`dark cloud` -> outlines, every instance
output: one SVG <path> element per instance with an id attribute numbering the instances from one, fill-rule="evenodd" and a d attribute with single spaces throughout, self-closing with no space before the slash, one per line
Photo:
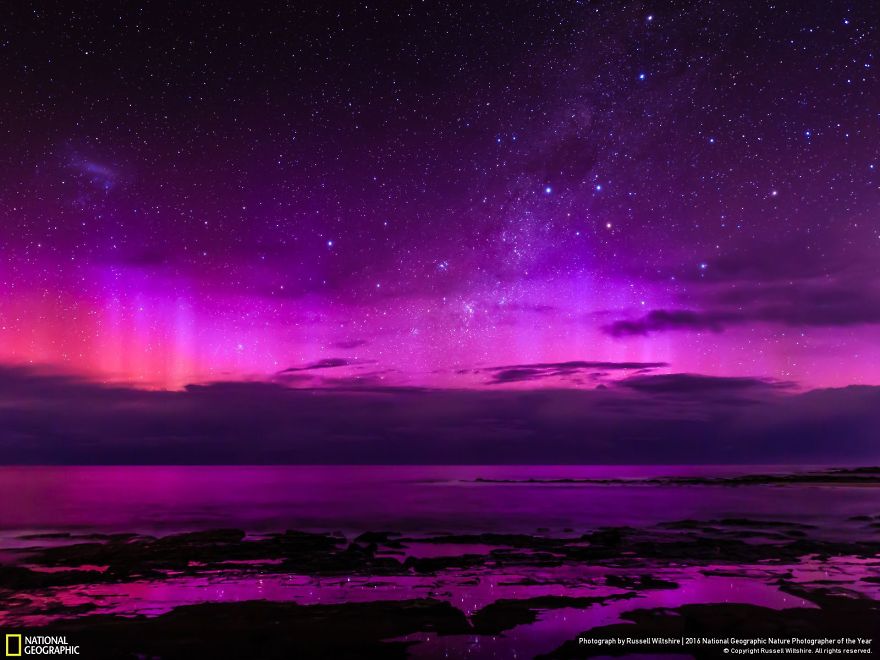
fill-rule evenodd
<path id="1" fill-rule="evenodd" d="M 327 358 L 299 367 L 291 367 L 280 372 L 282 374 L 335 368 L 353 365 L 359 362 L 348 358 Z"/>
<path id="2" fill-rule="evenodd" d="M 795 387 L 794 383 L 748 377 L 721 377 L 692 374 L 676 373 L 678 374 L 642 375 L 629 377 L 617 382 L 617 386 L 654 394 L 689 396 L 696 393 L 706 395 L 714 392 L 729 396 L 744 393 L 758 393 L 763 395 L 769 390 L 789 389 Z"/>
<path id="3" fill-rule="evenodd" d="M 538 379 L 557 374 L 550 374 L 538 369 L 516 368 L 512 369 L 505 369 L 494 374 L 490 382 L 494 384 L 529 381 Z"/>
<path id="4" fill-rule="evenodd" d="M 845 327 L 880 323 L 880 298 L 867 297 L 850 291 L 841 292 L 839 297 L 829 296 L 816 296 L 809 300 L 793 291 L 790 299 L 771 305 L 750 308 L 744 307 L 736 312 L 716 308 L 705 311 L 687 310 L 654 310 L 642 317 L 630 320 L 618 320 L 602 327 L 605 332 L 616 337 L 639 336 L 668 331 L 703 331 L 720 332 L 731 326 L 759 323 L 769 323 L 795 327 Z"/>
<path id="5" fill-rule="evenodd" d="M 342 349 L 352 349 L 364 346 L 370 342 L 362 339 L 352 339 L 354 340 L 339 341 L 331 344 L 332 347 Z"/>
<path id="6" fill-rule="evenodd" d="M 665 362 L 615 362 L 593 361 L 568 361 L 566 362 L 524 364 L 490 367 L 479 370 L 491 374 L 490 384 L 500 384 L 530 381 L 553 377 L 569 377 L 586 371 L 601 370 L 609 371 L 618 370 L 648 370 L 668 366 Z"/>
<path id="7" fill-rule="evenodd" d="M 772 283 L 740 282 L 735 285 L 708 284 L 691 296 L 700 304 L 700 309 L 653 310 L 640 318 L 618 320 L 602 327 L 609 334 L 617 337 L 645 335 L 667 331 L 704 331 L 719 332 L 730 326 L 764 323 L 796 327 L 847 327 L 880 323 L 880 279 L 847 276 Z"/>
<path id="8" fill-rule="evenodd" d="M 43 464 L 392 463 L 627 463 L 635 457 L 647 463 L 856 463 L 876 460 L 876 430 L 880 425 L 880 387 L 853 387 L 800 392 L 786 384 L 750 378 L 717 378 L 687 374 L 637 375 L 602 389 L 436 390 L 374 386 L 296 389 L 268 382 L 231 382 L 193 385 L 182 391 L 149 391 L 113 386 L 23 369 L 0 368 L 0 454 L 6 464 Z"/>
<path id="9" fill-rule="evenodd" d="M 603 327 L 606 333 L 616 337 L 635 335 L 646 335 L 652 333 L 673 330 L 692 330 L 696 331 L 707 330 L 714 332 L 722 331 L 725 323 L 733 318 L 726 315 L 720 317 L 715 313 L 704 313 L 691 310 L 653 310 L 644 316 L 633 320 L 619 320 Z"/>
<path id="10" fill-rule="evenodd" d="M 860 249 L 837 243 L 827 245 L 823 251 L 817 251 L 813 240 L 796 240 L 753 243 L 748 249 L 719 254 L 706 261 L 706 269 L 691 268 L 681 273 L 678 277 L 698 284 L 729 283 L 788 283 L 795 281 L 824 278 L 835 278 L 851 271 L 871 268 L 870 254 Z"/>
<path id="11" fill-rule="evenodd" d="M 793 240 L 786 243 L 769 243 L 713 257 L 700 265 L 691 263 L 687 270 L 676 272 L 676 280 L 687 282 L 687 287 L 670 308 L 656 309 L 637 317 L 613 319 L 602 327 L 605 332 L 615 337 L 638 336 L 671 331 L 720 332 L 729 327 L 768 324 L 798 328 L 809 327 L 843 328 L 880 323 L 880 261 L 864 241 L 830 242 L 818 250 L 813 241 Z"/>

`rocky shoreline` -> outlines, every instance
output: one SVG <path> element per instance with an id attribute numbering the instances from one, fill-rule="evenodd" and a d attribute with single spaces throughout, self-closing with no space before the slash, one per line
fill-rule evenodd
<path id="1" fill-rule="evenodd" d="M 290 531 L 252 536 L 239 529 L 220 529 L 156 537 L 133 534 L 55 534 L 20 537 L 34 545 L 20 549 L 17 562 L 0 565 L 0 593 L 5 604 L 4 621 L 14 624 L 24 613 L 46 616 L 45 633 L 66 634 L 94 650 L 94 657 L 135 658 L 181 658 L 206 653 L 213 657 L 405 657 L 419 636 L 500 636 L 517 627 L 530 625 L 552 612 L 625 605 L 618 622 L 583 631 L 582 635 L 743 635 L 760 633 L 850 635 L 880 630 L 880 603 L 869 595 L 880 581 L 880 514 L 844 521 L 864 536 L 850 540 L 819 538 L 810 524 L 740 518 L 674 521 L 646 528 L 612 527 L 563 534 L 438 534 L 418 538 L 387 531 L 363 533 L 351 539 L 337 533 Z M 489 572 L 520 576 L 502 585 L 517 585 L 524 597 L 500 597 L 470 612 L 459 607 L 439 587 L 418 598 L 320 604 L 250 600 L 179 605 L 156 615 L 105 613 L 99 600 L 72 605 L 52 600 L 52 594 L 104 585 L 125 585 L 234 576 L 258 581 L 289 574 L 323 579 L 398 580 L 422 578 L 438 584 L 452 576 L 474 580 Z M 669 574 L 684 567 L 707 577 L 754 577 L 797 599 L 794 607 L 778 609 L 745 603 L 691 603 L 662 608 L 639 607 L 651 591 L 675 593 L 680 586 Z M 865 567 L 865 573 L 852 579 L 862 590 L 794 579 L 789 567 L 806 559 L 819 565 L 842 557 Z M 608 649 L 577 644 L 574 639 L 562 639 L 548 657 L 587 657 L 616 654 Z M 594 573 L 588 580 L 553 582 L 560 571 L 587 568 Z M 410 551 L 416 545 L 429 551 L 417 556 Z"/>

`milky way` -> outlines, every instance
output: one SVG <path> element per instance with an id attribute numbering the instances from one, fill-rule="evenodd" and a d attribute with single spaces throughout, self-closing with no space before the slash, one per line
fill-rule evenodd
<path id="1" fill-rule="evenodd" d="M 2 66 L 0 190 L 0 363 L 27 364 L 151 388 L 177 388 L 192 382 L 266 379 L 291 386 L 400 385 L 447 388 L 592 387 L 615 379 L 670 372 L 758 378 L 813 387 L 880 383 L 880 84 L 876 54 L 880 9 L 867 2 L 712 3 L 535 2 L 476 6 L 423 3 L 302 3 L 301 7 L 160 5 L 19 10 L 0 27 Z"/>

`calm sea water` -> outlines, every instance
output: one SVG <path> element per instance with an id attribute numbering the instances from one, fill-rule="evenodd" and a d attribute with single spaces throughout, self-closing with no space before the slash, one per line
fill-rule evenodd
<path id="1" fill-rule="evenodd" d="M 830 534 L 845 517 L 880 512 L 880 489 L 851 487 L 763 486 L 733 487 L 701 486 L 475 483 L 474 479 L 639 478 L 666 476 L 718 476 L 791 472 L 793 468 L 773 466 L 355 466 L 175 466 L 103 467 L 0 467 L 0 534 L 7 539 L 21 532 L 56 530 L 125 531 L 160 533 L 225 526 L 255 531 L 287 529 L 357 531 L 388 530 L 407 532 L 467 531 L 532 532 L 539 528 L 584 530 L 607 525 L 646 525 L 678 519 L 738 516 L 818 523 Z"/>
<path id="2" fill-rule="evenodd" d="M 880 488 L 818 485 L 750 486 L 626 484 L 480 483 L 477 479 L 511 480 L 585 478 L 641 479 L 668 476 L 726 476 L 793 472 L 792 468 L 769 466 L 727 467 L 705 466 L 404 466 L 296 466 L 264 467 L 0 467 L 0 563 L 25 562 L 32 546 L 76 543 L 77 537 L 26 538 L 28 534 L 51 532 L 135 532 L 155 535 L 229 526 L 255 533 L 292 529 L 342 532 L 349 537 L 363 531 L 397 531 L 414 537 L 440 532 L 516 532 L 571 536 L 604 526 L 623 525 L 642 527 L 680 519 L 747 518 L 812 524 L 811 536 L 877 536 L 870 526 L 849 517 L 880 514 Z M 182 605 L 262 599 L 314 604 L 431 598 L 447 601 L 469 616 L 499 599 L 523 599 L 541 596 L 603 597 L 623 591 L 607 582 L 607 575 L 654 576 L 671 585 L 590 607 L 567 607 L 542 611 L 536 621 L 516 626 L 500 635 L 442 635 L 419 633 L 409 636 L 411 657 L 529 658 L 548 651 L 594 627 L 619 622 L 628 610 L 700 603 L 746 603 L 774 609 L 817 607 L 814 603 L 779 588 L 782 580 L 819 588 L 833 587 L 880 599 L 880 585 L 872 581 L 880 559 L 857 556 L 811 557 L 747 565 L 641 561 L 631 555 L 623 566 L 578 562 L 502 564 L 487 560 L 494 547 L 471 544 L 435 544 L 409 539 L 401 552 L 413 556 L 486 554 L 487 562 L 423 575 L 406 570 L 380 578 L 355 572 L 351 576 L 298 574 L 246 563 L 189 575 L 174 571 L 156 577 L 101 581 L 0 593 L 0 625 L 15 627 L 49 625 L 57 619 L 94 613 L 157 616 Z"/>

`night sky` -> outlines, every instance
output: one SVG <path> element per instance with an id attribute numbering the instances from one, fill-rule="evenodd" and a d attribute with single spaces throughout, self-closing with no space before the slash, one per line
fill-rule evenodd
<path id="1" fill-rule="evenodd" d="M 130 397 L 193 394 L 183 386 L 224 381 L 278 388 L 474 390 L 491 397 L 504 390 L 571 388 L 646 394 L 674 384 L 694 393 L 712 382 L 770 393 L 880 384 L 880 7 L 868 2 L 503 3 L 217 3 L 20 5 L 0 26 L 0 140 L 0 364 L 17 379 L 62 373 L 84 387 L 124 388 Z M 678 374 L 700 374 L 706 381 L 682 381 Z"/>

